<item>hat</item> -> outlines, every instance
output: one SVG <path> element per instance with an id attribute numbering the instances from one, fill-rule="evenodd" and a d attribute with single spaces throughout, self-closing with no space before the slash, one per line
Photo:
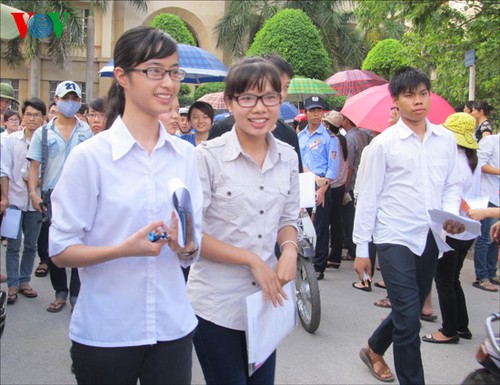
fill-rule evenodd
<path id="1" fill-rule="evenodd" d="M 307 120 L 307 118 L 305 114 L 301 113 L 297 115 L 296 115 L 293 120 L 296 122 L 302 122 Z"/>
<path id="2" fill-rule="evenodd" d="M 478 144 L 474 138 L 474 134 L 476 123 L 475 119 L 472 115 L 462 112 L 458 112 L 460 113 L 455 113 L 449 116 L 443 124 L 444 127 L 453 132 L 455 136 L 457 144 L 459 146 L 471 149 L 478 149 Z"/>
<path id="3" fill-rule="evenodd" d="M 0 98 L 2 98 L 9 99 L 18 103 L 19 103 L 14 97 L 14 90 L 12 86 L 10 84 L 6 83 L 0 83 Z"/>
<path id="4" fill-rule="evenodd" d="M 342 114 L 334 110 L 331 111 L 324 115 L 323 120 L 324 120 L 333 125 L 334 127 L 339 128 L 342 126 L 343 118 Z"/>
<path id="5" fill-rule="evenodd" d="M 182 107 L 180 108 L 179 109 L 179 115 L 187 115 L 189 111 L 190 110 L 186 107 Z"/>
<path id="6" fill-rule="evenodd" d="M 304 103 L 304 109 L 307 110 L 315 108 L 318 108 L 325 109 L 325 107 L 324 102 L 322 98 L 318 96 L 312 96 L 308 98 L 307 98 Z"/>
<path id="7" fill-rule="evenodd" d="M 55 96 L 59 97 L 63 97 L 70 92 L 73 92 L 77 94 L 80 99 L 81 99 L 82 95 L 80 87 L 74 82 L 72 81 L 64 81 L 60 83 L 59 83 L 57 87 L 55 92 Z"/>

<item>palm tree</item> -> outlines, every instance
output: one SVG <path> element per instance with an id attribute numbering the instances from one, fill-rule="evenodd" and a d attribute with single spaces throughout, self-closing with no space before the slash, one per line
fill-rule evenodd
<path id="1" fill-rule="evenodd" d="M 266 21 L 281 9 L 288 8 L 300 9 L 306 13 L 319 29 L 323 42 L 336 68 L 350 67 L 352 68 L 360 66 L 367 50 L 361 35 L 355 28 L 353 11 L 347 8 L 354 3 L 350 1 L 312 0 L 235 0 L 230 2 L 227 13 L 219 21 L 216 26 L 218 36 L 217 47 L 228 50 L 235 57 L 244 56 L 255 35 Z"/>
<path id="2" fill-rule="evenodd" d="M 88 101 L 92 100 L 93 96 L 94 74 L 94 48 L 95 44 L 94 21 L 94 8 L 97 7 L 103 12 L 107 12 L 109 0 L 90 0 L 89 13 L 87 20 L 87 60 L 86 93 Z M 129 0 L 128 2 L 140 11 L 147 11 L 147 0 Z"/>
<path id="3" fill-rule="evenodd" d="M 20 66 L 23 62 L 30 65 L 30 95 L 35 96 L 39 96 L 39 87 L 40 81 L 39 72 L 43 43 L 46 42 L 47 54 L 58 68 L 64 68 L 69 61 L 70 52 L 70 48 L 74 46 L 82 47 L 83 43 L 81 38 L 81 34 L 83 23 L 81 11 L 74 7 L 72 2 L 57 0 L 39 0 L 25 1 L 19 0 L 11 1 L 5 0 L 3 3 L 27 12 L 32 12 L 38 14 L 45 14 L 49 12 L 54 12 L 60 14 L 68 13 L 69 15 L 62 34 L 59 38 L 53 34 L 47 38 L 43 39 L 36 38 L 28 33 L 24 39 L 18 38 L 8 41 L 2 53 L 2 58 L 4 58 L 9 66 L 14 67 Z"/>

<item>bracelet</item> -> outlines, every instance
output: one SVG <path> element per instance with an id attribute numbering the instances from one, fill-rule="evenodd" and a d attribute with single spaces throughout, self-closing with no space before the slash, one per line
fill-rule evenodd
<path id="1" fill-rule="evenodd" d="M 190 257 L 197 253 L 198 251 L 198 249 L 194 249 L 193 251 L 181 253 L 178 253 L 179 256 L 184 257 Z"/>
<path id="2" fill-rule="evenodd" d="M 280 244 L 280 252 L 282 252 L 282 249 L 285 244 L 290 243 L 294 245 L 297 252 L 298 250 L 298 246 L 296 242 L 292 240 L 286 240 Z"/>

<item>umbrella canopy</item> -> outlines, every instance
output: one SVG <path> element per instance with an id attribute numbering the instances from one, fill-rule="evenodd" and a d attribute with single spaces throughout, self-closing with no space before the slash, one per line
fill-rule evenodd
<path id="1" fill-rule="evenodd" d="M 387 83 L 388 81 L 370 71 L 354 69 L 355 70 L 349 70 L 338 72 L 328 78 L 325 82 L 331 86 L 332 88 L 336 90 L 338 95 L 343 95 L 352 96 L 370 87 L 380 85 Z"/>
<path id="2" fill-rule="evenodd" d="M 374 86 L 359 93 L 348 99 L 340 112 L 357 125 L 357 126 L 380 132 L 384 131 L 389 125 L 388 120 L 393 101 L 389 91 L 388 84 L 378 86 Z M 429 121 L 435 124 L 443 124 L 447 117 L 455 112 L 452 106 L 444 99 L 435 93 L 431 93 L 430 102 L 430 108 L 427 117 Z"/>
<path id="3" fill-rule="evenodd" d="M 293 120 L 296 115 L 299 114 L 299 110 L 296 106 L 289 102 L 283 102 L 280 107 L 280 118 L 284 120 L 285 121 L 289 121 Z"/>
<path id="4" fill-rule="evenodd" d="M 294 77 L 291 81 L 288 91 L 288 95 L 287 100 L 293 102 L 303 101 L 309 96 L 318 95 L 324 97 L 334 95 L 337 93 L 331 86 L 320 80 L 300 77 Z"/>
<path id="5" fill-rule="evenodd" d="M 215 110 L 227 110 L 228 108 L 224 99 L 224 93 L 222 92 L 217 92 L 215 93 L 211 93 L 203 95 L 202 97 L 198 99 L 198 101 L 202 101 L 207 103 L 211 105 Z"/>
<path id="6" fill-rule="evenodd" d="M 186 83 L 198 84 L 210 82 L 223 82 L 227 73 L 227 67 L 221 62 L 211 53 L 198 47 L 182 44 L 178 44 L 179 64 L 180 68 L 186 71 L 186 78 L 181 82 Z M 113 77 L 114 63 L 111 59 L 99 72 L 100 77 Z"/>
<path id="7" fill-rule="evenodd" d="M 0 24 L 1 28 L 0 32 L 0 36 L 2 40 L 11 40 L 16 38 L 20 36 L 19 31 L 13 17 L 11 14 L 13 12 L 25 12 L 18 9 L 8 6 L 4 4 L 0 4 L 1 11 L 0 16 Z M 24 18 L 27 23 L 28 15 L 29 14 L 25 13 Z"/>

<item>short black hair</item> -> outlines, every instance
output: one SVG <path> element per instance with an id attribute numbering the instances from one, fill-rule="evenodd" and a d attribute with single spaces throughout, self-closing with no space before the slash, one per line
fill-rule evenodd
<path id="1" fill-rule="evenodd" d="M 83 114 L 81 115 L 85 115 L 85 114 L 88 110 L 88 105 L 84 103 L 81 103 L 80 110 L 79 108 L 78 113 Z"/>
<path id="2" fill-rule="evenodd" d="M 4 114 L 4 121 L 6 121 L 12 117 L 13 116 L 17 116 L 20 121 L 21 118 L 17 110 L 9 109 L 7 109 Z"/>
<path id="3" fill-rule="evenodd" d="M 24 101 L 22 107 L 22 114 L 24 115 L 25 111 L 28 106 L 41 112 L 44 117 L 48 111 L 44 102 L 38 98 L 33 97 Z"/>
<path id="4" fill-rule="evenodd" d="M 493 106 L 492 106 L 485 101 L 475 101 L 473 104 L 473 108 L 477 110 L 477 111 L 481 111 L 482 110 L 484 115 L 487 116 L 492 112 L 493 108 Z"/>
<path id="5" fill-rule="evenodd" d="M 187 116 L 189 121 L 191 120 L 191 116 L 193 109 L 197 109 L 201 111 L 205 114 L 210 117 L 212 124 L 214 120 L 214 118 L 215 112 L 212 106 L 209 104 L 205 102 L 201 101 L 197 101 L 191 105 L 188 112 Z"/>
<path id="6" fill-rule="evenodd" d="M 266 60 L 268 61 L 275 66 L 280 74 L 280 76 L 284 74 L 291 78 L 289 79 L 293 78 L 294 74 L 293 68 L 292 68 L 290 64 L 277 54 L 269 54 L 267 55 L 263 55 L 262 57 Z"/>
<path id="7" fill-rule="evenodd" d="M 404 67 L 397 70 L 392 76 L 389 83 L 389 87 L 390 93 L 393 98 L 397 98 L 400 94 L 408 91 L 413 92 L 416 90 L 419 85 L 423 84 L 429 92 L 431 89 L 431 83 L 430 79 L 427 74 L 418 69 L 410 67 Z"/>
<path id="8" fill-rule="evenodd" d="M 106 101 L 106 97 L 96 97 L 98 98 L 94 98 L 89 104 L 89 108 L 100 113 L 105 113 Z"/>

